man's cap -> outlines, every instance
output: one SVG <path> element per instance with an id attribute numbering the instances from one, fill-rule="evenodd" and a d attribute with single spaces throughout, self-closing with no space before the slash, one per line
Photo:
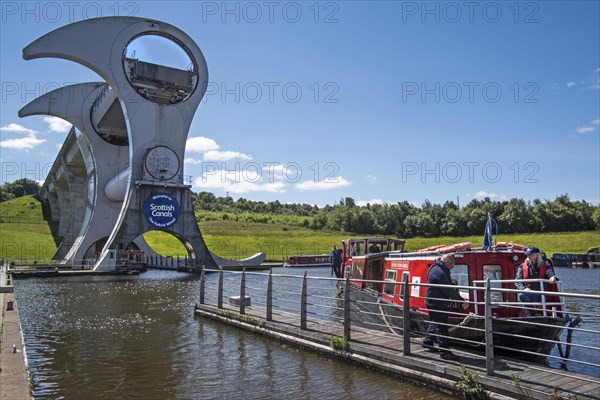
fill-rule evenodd
<path id="1" fill-rule="evenodd" d="M 528 255 L 530 255 L 536 253 L 540 253 L 540 251 L 537 247 L 531 246 L 533 247 L 528 247 L 528 248 L 525 254 Z"/>

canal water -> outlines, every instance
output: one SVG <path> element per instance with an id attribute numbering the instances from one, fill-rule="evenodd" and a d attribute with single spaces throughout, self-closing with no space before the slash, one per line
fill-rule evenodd
<path id="1" fill-rule="evenodd" d="M 292 347 L 264 337 L 194 316 L 193 305 L 198 301 L 199 276 L 167 271 L 149 271 L 138 276 L 86 277 L 23 280 L 15 283 L 33 388 L 33 396 L 37 399 L 61 398 L 68 399 L 169 399 L 362 399 L 366 398 L 393 399 L 448 399 L 452 397 L 429 388 Z M 328 275 L 328 269 L 310 270 L 311 275 Z M 273 272 L 285 273 L 290 270 L 279 269 Z"/>
<path id="2" fill-rule="evenodd" d="M 425 387 L 295 348 L 261 336 L 194 316 L 193 306 L 199 299 L 199 276 L 167 271 L 149 271 L 138 276 L 86 277 L 23 280 L 16 283 L 16 288 L 33 387 L 34 398 L 163 399 L 282 399 L 357 399 L 377 397 L 381 399 L 444 399 L 452 397 Z M 600 269 L 577 270 L 557 268 L 556 273 L 564 283 L 563 291 L 600 295 Z M 598 301 L 568 299 L 568 308 L 571 312 L 595 314 L 584 318 L 582 328 L 599 331 Z M 570 358 L 598 364 L 600 360 L 599 352 L 573 347 Z M 572 342 L 600 346 L 598 335 L 575 332 Z M 599 369 L 569 362 L 568 369 L 600 377 Z M 308 270 L 310 276 L 330 276 L 328 267 Z M 301 275 L 303 270 L 274 269 L 274 273 Z M 217 274 L 207 275 L 207 287 L 215 285 Z M 259 286 L 251 282 L 265 278 L 249 275 L 248 286 Z M 289 284 L 299 284 L 298 280 L 291 278 Z M 561 362 L 550 361 L 557 368 Z M 333 282 L 321 281 L 327 286 Z M 552 354 L 559 355 L 555 347 Z"/>
<path id="3" fill-rule="evenodd" d="M 572 343 L 581 344 L 589 346 L 600 347 L 600 337 L 597 332 L 600 332 L 600 301 L 591 299 L 571 298 L 566 298 L 566 307 L 571 317 L 578 315 L 584 320 L 579 327 L 582 331 L 575 331 L 572 335 Z M 590 269 L 555 268 L 556 275 L 562 282 L 562 288 L 564 292 L 600 295 L 600 268 Z M 586 348 L 572 346 L 570 356 L 570 360 L 578 360 L 588 364 L 568 362 L 566 366 L 568 370 L 586 374 L 600 378 L 600 367 L 588 365 L 591 364 L 600 365 L 600 351 Z M 550 359 L 548 364 L 559 369 L 562 361 L 555 359 Z M 555 346 L 550 354 L 558 357 L 561 355 Z M 561 341 L 566 341 L 567 335 L 566 329 L 561 336 Z M 587 332 L 583 330 L 595 331 L 595 333 Z M 567 349 L 563 347 L 564 352 Z"/>

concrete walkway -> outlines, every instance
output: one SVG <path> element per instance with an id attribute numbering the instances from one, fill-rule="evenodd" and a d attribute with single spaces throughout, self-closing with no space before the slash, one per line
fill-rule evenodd
<path id="1" fill-rule="evenodd" d="M 1 329 L 0 342 L 0 399 L 12 400 L 31 399 L 31 394 L 22 340 L 21 327 L 17 305 L 15 296 L 10 287 L 6 285 L 6 267 L 2 266 L 0 269 L 0 288 L 3 291 L 12 291 L 9 293 L 0 293 L 0 303 L 1 307 L 0 316 L 0 325 Z M 9 302 L 13 302 L 13 310 L 7 310 L 7 306 Z"/>

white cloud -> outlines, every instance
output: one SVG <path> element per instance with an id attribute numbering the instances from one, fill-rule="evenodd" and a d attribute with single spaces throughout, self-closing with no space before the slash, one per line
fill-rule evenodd
<path id="1" fill-rule="evenodd" d="M 70 123 L 60 118 L 49 116 L 42 119 L 48 126 L 48 130 L 52 132 L 61 133 L 67 133 L 71 127 Z"/>
<path id="2" fill-rule="evenodd" d="M 10 123 L 9 125 L 2 127 L 0 127 L 0 131 L 11 132 L 20 133 L 24 133 L 30 135 L 35 135 L 37 132 L 34 130 L 27 128 L 15 123 Z"/>
<path id="3" fill-rule="evenodd" d="M 330 190 L 345 187 L 350 185 L 353 183 L 340 176 L 338 177 L 328 178 L 322 181 L 306 181 L 296 184 L 295 188 L 299 190 L 317 191 L 326 190 Z"/>
<path id="4" fill-rule="evenodd" d="M 252 160 L 252 157 L 246 154 L 240 152 L 232 151 L 223 151 L 211 150 L 205 152 L 203 159 L 205 161 L 228 161 L 234 159 Z"/>
<path id="5" fill-rule="evenodd" d="M 0 148 L 4 148 L 18 150 L 29 150 L 47 141 L 43 139 L 39 139 L 34 135 L 30 135 L 24 138 L 11 139 L 0 141 Z"/>
<path id="6" fill-rule="evenodd" d="M 568 87 L 572 87 L 576 85 L 576 82 L 567 82 L 566 85 Z"/>
<path id="7" fill-rule="evenodd" d="M 377 181 L 377 177 L 369 174 L 368 174 L 364 177 L 364 181 L 371 183 L 376 183 Z"/>
<path id="8" fill-rule="evenodd" d="M 600 126 L 600 119 L 598 119 L 590 121 L 590 124 Z"/>
<path id="9" fill-rule="evenodd" d="M 588 85 L 587 88 L 590 89 L 595 90 L 599 90 L 600 88 L 600 68 L 597 68 L 593 73 L 591 76 L 586 79 Z"/>
<path id="10" fill-rule="evenodd" d="M 194 187 L 201 190 L 210 189 L 218 189 L 232 193 L 240 194 L 252 192 L 262 192 L 281 193 L 285 191 L 286 185 L 283 181 L 273 182 L 264 182 L 261 175 L 256 171 L 250 171 L 242 170 L 234 172 L 225 170 L 204 173 L 202 177 L 199 177 L 194 180 Z"/>
<path id="11" fill-rule="evenodd" d="M 8 126 L 0 127 L 0 131 L 7 132 L 19 133 L 28 135 L 25 137 L 12 139 L 0 140 L 0 148 L 10 149 L 17 150 L 23 150 L 27 151 L 45 142 L 46 140 L 37 138 L 37 131 L 30 129 L 14 123 L 10 123 Z"/>
<path id="12" fill-rule="evenodd" d="M 200 153 L 217 150 L 221 147 L 212 139 L 201 136 L 196 136 L 198 137 L 193 137 L 188 139 L 186 143 L 186 151 Z"/>
<path id="13" fill-rule="evenodd" d="M 487 197 L 491 199 L 501 200 L 505 200 L 509 197 L 505 194 L 501 194 L 503 193 L 498 194 L 493 192 L 489 192 L 479 191 L 474 194 L 474 198 L 481 200 Z"/>
<path id="14" fill-rule="evenodd" d="M 577 127 L 575 131 L 578 134 L 585 134 L 593 132 L 595 129 L 595 128 L 587 126 L 583 126 L 585 127 Z"/>
<path id="15" fill-rule="evenodd" d="M 363 200 L 356 201 L 356 205 L 363 207 L 367 205 L 368 204 L 372 205 L 374 204 L 378 204 L 383 205 L 385 202 L 383 200 L 379 199 L 372 199 L 367 201 Z"/>
<path id="16" fill-rule="evenodd" d="M 185 158 L 184 161 L 184 163 L 192 165 L 198 165 L 202 163 L 202 160 L 200 160 L 192 158 Z"/>

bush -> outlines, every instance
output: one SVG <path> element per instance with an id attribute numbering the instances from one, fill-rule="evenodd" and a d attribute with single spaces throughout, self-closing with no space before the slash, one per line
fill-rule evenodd
<path id="1" fill-rule="evenodd" d="M 330 339 L 330 346 L 333 350 L 349 352 L 349 343 L 347 337 L 343 336 L 342 337 L 338 336 L 332 336 Z"/>

